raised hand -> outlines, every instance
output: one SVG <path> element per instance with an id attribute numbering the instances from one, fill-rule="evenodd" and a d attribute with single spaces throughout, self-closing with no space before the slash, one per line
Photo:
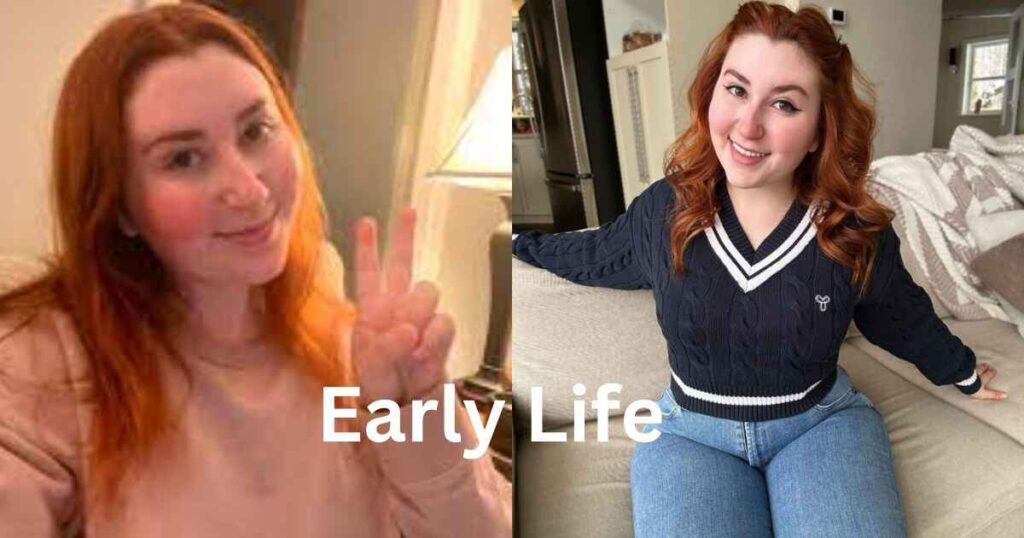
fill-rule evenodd
<path id="1" fill-rule="evenodd" d="M 449 316 L 436 312 L 439 295 L 437 288 L 431 282 L 421 281 L 411 287 L 414 248 L 415 210 L 408 208 L 401 210 L 397 224 L 393 226 L 389 251 L 386 257 L 387 268 L 382 271 L 378 253 L 377 225 L 373 218 L 361 218 L 355 227 L 356 247 L 356 296 L 358 312 L 352 338 L 352 354 L 361 391 L 360 400 L 365 404 L 377 399 L 388 399 L 404 405 L 413 399 L 420 399 L 445 380 L 445 365 L 454 334 L 454 325 Z"/>
<path id="2" fill-rule="evenodd" d="M 982 388 L 970 396 L 977 399 L 993 399 L 998 400 L 1008 398 L 1005 392 L 986 388 L 990 382 L 994 377 L 996 373 L 996 369 L 987 363 L 983 362 L 978 364 L 977 368 L 977 372 L 981 380 Z"/>

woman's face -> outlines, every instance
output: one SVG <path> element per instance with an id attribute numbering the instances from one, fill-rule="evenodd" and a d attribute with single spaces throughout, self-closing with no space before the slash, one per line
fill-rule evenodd
<path id="1" fill-rule="evenodd" d="M 164 58 L 147 67 L 137 80 L 135 89 L 125 104 L 130 156 L 130 173 L 125 185 L 127 213 L 121 220 L 122 230 L 137 231 L 180 282 L 225 283 L 259 285 L 271 280 L 283 270 L 299 188 L 300 164 L 296 141 L 284 124 L 269 85 L 258 69 L 219 45 L 204 45 L 193 55 Z"/>
<path id="2" fill-rule="evenodd" d="M 727 53 L 709 108 L 709 126 L 712 143 L 730 184 L 739 188 L 751 188 L 791 186 L 794 171 L 808 153 L 818 148 L 817 131 L 821 99 L 818 78 L 818 70 L 810 57 L 795 43 L 784 41 L 774 42 L 762 34 L 746 34 L 735 38 Z"/>

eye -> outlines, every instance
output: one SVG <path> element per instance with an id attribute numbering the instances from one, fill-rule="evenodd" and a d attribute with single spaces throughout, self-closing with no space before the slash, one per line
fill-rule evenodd
<path id="1" fill-rule="evenodd" d="M 784 113 L 790 114 L 800 111 L 793 104 L 788 101 L 784 100 L 778 100 L 773 102 L 773 106 L 780 105 L 775 107 Z"/>
<path id="2" fill-rule="evenodd" d="M 742 97 L 746 95 L 746 92 L 744 88 L 734 84 L 726 85 L 725 88 L 729 93 L 737 97 Z"/>
<path id="3" fill-rule="evenodd" d="M 199 152 L 191 149 L 172 152 L 166 163 L 166 168 L 174 170 L 180 170 L 192 168 L 200 159 Z"/>
<path id="4" fill-rule="evenodd" d="M 269 138 L 274 129 L 274 124 L 267 120 L 259 120 L 249 125 L 242 134 L 246 141 L 255 143 Z"/>

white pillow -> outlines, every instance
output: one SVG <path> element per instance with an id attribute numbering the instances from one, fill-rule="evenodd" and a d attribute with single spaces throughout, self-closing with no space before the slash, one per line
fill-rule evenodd
<path id="1" fill-rule="evenodd" d="M 975 240 L 980 251 L 983 252 L 1015 236 L 1024 234 L 1024 209 L 1021 209 L 966 217 L 969 232 Z"/>

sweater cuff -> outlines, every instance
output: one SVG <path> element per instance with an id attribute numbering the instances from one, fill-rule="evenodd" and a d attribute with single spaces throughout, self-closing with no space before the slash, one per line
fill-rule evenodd
<path id="1" fill-rule="evenodd" d="M 955 386 L 963 393 L 969 395 L 978 392 L 982 387 L 981 381 L 975 370 L 970 377 L 962 381 L 956 383 Z"/>

